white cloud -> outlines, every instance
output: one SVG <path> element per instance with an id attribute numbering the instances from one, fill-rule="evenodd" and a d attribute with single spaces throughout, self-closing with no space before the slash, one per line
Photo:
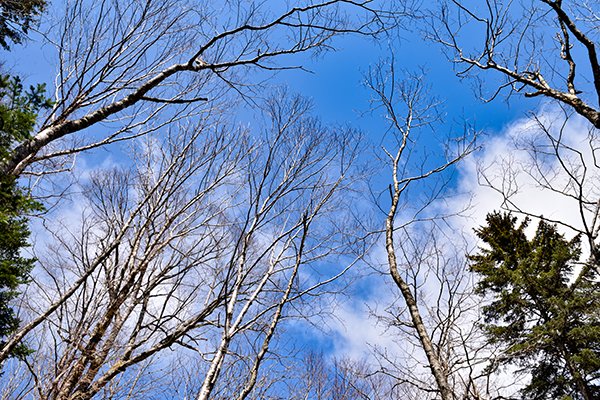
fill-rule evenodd
<path id="1" fill-rule="evenodd" d="M 454 228 L 448 235 L 460 235 L 459 243 L 463 244 L 465 232 L 473 243 L 477 242 L 472 229 L 484 224 L 486 215 L 490 212 L 503 209 L 522 210 L 521 217 L 525 214 L 538 215 L 564 223 L 558 228 L 570 238 L 574 235 L 574 230 L 581 230 L 590 221 L 591 213 L 585 210 L 583 219 L 576 197 L 578 188 L 574 181 L 584 179 L 581 194 L 591 201 L 598 198 L 600 193 L 600 169 L 594 166 L 594 152 L 596 143 L 588 122 L 577 116 L 566 117 L 562 109 L 551 107 L 544 107 L 534 116 L 520 119 L 509 124 L 497 135 L 487 137 L 483 147 L 459 166 L 459 179 L 454 191 L 458 195 L 445 199 L 443 206 L 436 205 L 435 213 L 449 215 L 464 209 L 465 205 L 471 203 L 468 218 L 461 217 L 453 218 L 450 225 Z M 385 273 L 371 280 L 372 287 L 368 294 L 349 299 L 334 311 L 338 321 L 331 326 L 340 339 L 335 347 L 334 356 L 376 361 L 376 357 L 371 351 L 373 346 L 384 349 L 392 356 L 400 357 L 411 350 L 399 344 L 401 335 L 396 328 L 389 329 L 374 317 L 371 311 L 378 308 L 378 314 L 385 314 L 384 309 L 396 301 L 402 306 L 399 292 Z M 384 248 L 380 245 L 373 250 L 372 258 L 381 262 L 386 260 Z M 436 294 L 438 289 L 435 283 L 426 281 L 422 291 Z M 561 138 L 558 153 L 562 158 L 557 158 L 553 140 Z M 534 220 L 529 228 L 532 233 L 537 224 Z M 499 378 L 501 382 L 508 378 Z"/>
<path id="2" fill-rule="evenodd" d="M 387 304 L 382 300 L 389 299 L 391 294 L 389 288 L 385 281 L 388 276 L 379 276 L 372 280 L 372 284 L 377 286 L 377 290 L 370 294 L 367 299 L 351 299 L 344 303 L 339 304 L 335 312 L 335 319 L 332 328 L 342 340 L 336 343 L 335 350 L 333 355 L 337 357 L 346 357 L 357 360 L 366 359 L 374 362 L 372 347 L 391 348 L 396 346 L 394 339 L 394 333 L 387 331 L 387 327 L 378 321 L 374 314 L 379 304 Z"/>
<path id="3" fill-rule="evenodd" d="M 460 178 L 457 190 L 461 195 L 447 202 L 448 212 L 461 209 L 467 201 L 473 201 L 469 219 L 456 219 L 465 232 L 472 232 L 472 228 L 484 225 L 486 214 L 495 210 L 509 209 L 522 216 L 527 214 L 561 222 L 560 229 L 569 236 L 574 235 L 574 229 L 584 230 L 584 223 L 577 198 L 579 188 L 575 183 L 586 174 L 581 194 L 590 201 L 598 191 L 599 171 L 594 165 L 593 150 L 594 138 L 590 146 L 590 124 L 578 116 L 566 117 L 562 110 L 552 107 L 545 107 L 534 116 L 518 120 L 508 125 L 499 135 L 488 139 L 481 150 L 464 162 L 459 168 Z M 589 223 L 590 211 L 584 211 L 585 221 Z M 531 223 L 530 230 L 535 229 L 536 223 Z M 553 144 L 558 146 L 559 159 Z"/>

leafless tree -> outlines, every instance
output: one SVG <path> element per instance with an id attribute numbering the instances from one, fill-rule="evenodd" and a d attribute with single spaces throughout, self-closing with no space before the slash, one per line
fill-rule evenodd
<path id="1" fill-rule="evenodd" d="M 570 2 L 543 0 L 522 3 L 489 1 L 479 5 L 455 0 L 442 4 L 440 17 L 433 19 L 431 34 L 435 40 L 445 45 L 450 55 L 461 68 L 459 76 L 473 75 L 480 76 L 481 70 L 496 71 L 505 81 L 492 91 L 491 100 L 504 90 L 553 101 L 553 106 L 533 115 L 521 138 L 515 138 L 513 149 L 530 155 L 514 163 L 508 156 L 501 161 L 506 167 L 501 175 L 492 165 L 482 165 L 480 169 L 481 183 L 497 191 L 502 197 L 502 208 L 541 219 L 543 211 L 529 209 L 517 199 L 522 191 L 522 177 L 539 190 L 562 197 L 579 216 L 577 221 L 544 216 L 548 220 L 562 225 L 586 238 L 593 265 L 599 262 L 596 240 L 598 236 L 598 191 L 596 181 L 597 167 L 596 158 L 598 129 L 600 125 L 600 70 L 597 49 L 600 10 L 594 2 Z M 587 132 L 587 138 L 576 135 L 580 143 L 575 143 L 566 133 L 573 124 L 582 125 L 576 129 Z M 585 119 L 589 125 L 581 124 L 580 117 Z"/>
<path id="2" fill-rule="evenodd" d="M 420 391 L 421 399 L 429 393 L 444 400 L 456 399 L 459 395 L 459 387 L 470 397 L 475 389 L 470 382 L 455 382 L 457 369 L 463 368 L 454 351 L 457 343 L 467 343 L 472 332 L 461 325 L 472 304 L 465 289 L 465 273 L 458 272 L 465 265 L 458 265 L 453 272 L 446 264 L 437 247 L 418 240 L 419 229 L 413 229 L 418 222 L 434 223 L 439 217 L 425 211 L 444 193 L 445 179 L 439 180 L 431 187 L 420 186 L 418 192 L 409 194 L 409 190 L 418 182 L 425 183 L 428 178 L 441 178 L 443 173 L 470 153 L 474 147 L 474 141 L 463 134 L 456 142 L 456 147 L 447 149 L 446 158 L 437 156 L 435 159 L 423 149 L 428 145 L 422 143 L 421 133 L 432 128 L 439 118 L 436 102 L 428 95 L 422 76 L 412 75 L 404 81 L 396 80 L 394 66 L 381 63 L 372 69 L 367 77 L 367 84 L 374 94 L 374 104 L 384 111 L 389 124 L 387 135 L 395 150 L 383 149 L 391 169 L 392 182 L 389 187 L 389 201 L 385 229 L 385 246 L 389 272 L 406 308 L 407 318 L 401 313 L 386 321 L 389 325 L 408 330 L 417 340 L 414 348 L 422 351 L 424 359 L 414 355 L 421 365 L 426 365 L 434 380 L 434 387 L 410 366 L 404 365 L 405 377 L 396 376 L 399 383 L 410 383 Z M 422 293 L 424 287 L 436 293 L 437 299 L 432 305 Z M 389 364 L 384 352 L 378 352 L 383 365 Z M 395 307 L 390 305 L 393 315 Z"/>
<path id="3" fill-rule="evenodd" d="M 180 1 L 133 0 L 126 3 L 114 1 L 69 0 L 58 4 L 45 40 L 55 51 L 56 80 L 54 84 L 54 107 L 41 124 L 37 133 L 16 147 L 9 157 L 1 161 L 1 172 L 20 176 L 27 166 L 42 160 L 48 160 L 154 132 L 169 124 L 218 106 L 219 99 L 226 104 L 232 99 L 223 99 L 224 93 L 231 89 L 242 94 L 250 94 L 254 82 L 247 75 L 252 70 L 267 71 L 302 67 L 287 63 L 285 57 L 304 52 L 316 52 L 332 48 L 334 37 L 341 34 L 376 35 L 393 23 L 394 13 L 385 11 L 373 0 L 350 1 L 346 0 L 296 2 L 291 7 L 251 1 L 229 1 L 214 3 L 190 0 Z M 34 174 L 47 173 L 50 165 L 33 167 Z"/>
<path id="4" fill-rule="evenodd" d="M 538 220 L 544 220 L 558 225 L 572 235 L 581 235 L 585 244 L 582 263 L 587 266 L 578 271 L 580 277 L 587 274 L 587 268 L 600 268 L 600 254 L 597 240 L 600 229 L 600 205 L 598 198 L 600 188 L 598 184 L 599 168 L 597 161 L 598 141 L 597 130 L 565 105 L 531 116 L 520 125 L 524 128 L 518 134 L 508 139 L 507 144 L 510 155 L 498 154 L 493 164 L 479 164 L 479 180 L 481 184 L 496 192 L 499 196 L 499 207 L 506 210 Z M 533 207 L 527 199 L 533 190 L 548 199 L 550 204 L 560 204 L 560 209 L 553 210 L 541 207 Z"/>
<path id="5" fill-rule="evenodd" d="M 440 8 L 435 11 L 429 34 L 434 40 L 444 45 L 451 59 L 457 64 L 459 76 L 473 75 L 479 70 L 496 71 L 503 80 L 495 89 L 494 84 L 482 85 L 493 93 L 487 99 L 494 99 L 504 88 L 511 92 L 522 93 L 527 97 L 539 97 L 555 100 L 575 110 L 595 127 L 600 129 L 600 64 L 597 52 L 598 31 L 600 10 L 595 2 L 585 1 L 570 2 L 559 0 L 544 0 L 520 2 L 507 2 L 488 0 L 484 2 L 451 0 L 442 2 Z"/>
<path id="6" fill-rule="evenodd" d="M 197 370 L 186 372 L 202 383 L 188 394 L 198 399 L 211 399 L 216 388 L 226 394 L 217 397 L 245 399 L 252 394 L 260 376 L 260 367 L 275 354 L 270 345 L 282 320 L 300 312 L 291 307 L 308 294 L 316 296 L 325 285 L 345 272 L 343 267 L 327 274 L 311 272 L 322 261 L 345 252 L 350 244 L 345 240 L 339 219 L 344 199 L 341 195 L 357 152 L 357 137 L 349 130 L 331 130 L 307 115 L 310 105 L 300 97 L 287 101 L 271 100 L 266 107 L 271 123 L 261 135 L 232 130 L 225 122 L 208 116 L 193 125 L 173 127 L 164 136 L 150 136 L 132 145 L 133 165 L 130 171 L 122 167 L 94 172 L 83 189 L 82 212 L 76 221 L 72 217 L 62 225 L 48 224 L 52 237 L 49 249 L 40 253 L 36 279 L 22 305 L 25 324 L 1 349 L 4 360 L 12 345 L 25 339 L 36 351 L 24 361 L 28 371 L 17 385 L 3 385 L 6 397 L 55 399 L 122 398 L 147 398 L 149 391 L 168 387 L 156 383 L 176 376 L 176 371 L 165 372 L 166 365 L 174 366 L 178 357 L 196 360 Z M 8 362 L 15 368 L 23 368 L 17 361 Z M 224 382 L 231 373 L 239 379 Z"/>
<path id="7" fill-rule="evenodd" d="M 299 376 L 293 381 L 294 385 L 289 391 L 291 400 L 328 400 L 332 399 L 339 400 L 362 399 L 369 400 L 394 398 L 392 386 L 385 376 L 371 373 L 370 368 L 367 361 L 348 358 L 327 357 L 321 352 L 310 351 L 295 366 L 295 371 Z"/>
<path id="8" fill-rule="evenodd" d="M 422 223 L 414 226 L 404 228 L 395 233 L 397 260 L 403 278 L 410 290 L 419 310 L 422 323 L 430 339 L 430 344 L 448 386 L 451 398 L 462 399 L 500 399 L 502 395 L 514 394 L 519 386 L 512 380 L 508 388 L 500 375 L 491 366 L 494 359 L 499 355 L 495 345 L 489 343 L 479 325 L 481 299 L 474 293 L 474 277 L 469 271 L 466 255 L 469 250 L 468 239 L 461 245 L 461 236 L 444 233 L 436 223 Z M 404 392 L 403 397 L 409 399 L 440 399 L 441 394 L 431 374 L 428 359 L 424 353 L 421 333 L 415 329 L 415 324 L 404 297 L 382 305 L 384 309 L 376 313 L 379 323 L 394 340 L 395 346 L 374 346 L 374 353 L 379 365 L 378 373 L 383 374 L 396 381 Z"/>
<path id="9" fill-rule="evenodd" d="M 525 208 L 515 200 L 522 189 L 519 185 L 520 177 L 526 175 L 537 188 L 573 201 L 573 208 L 579 215 L 579 222 L 548 219 L 582 234 L 587 240 L 593 257 L 597 253 L 595 241 L 598 235 L 596 164 L 597 137 L 600 126 L 600 69 L 597 51 L 600 11 L 596 3 L 587 1 L 569 2 L 558 0 L 541 0 L 517 3 L 488 0 L 484 3 L 453 0 L 442 3 L 438 17 L 432 19 L 430 34 L 432 38 L 445 46 L 449 55 L 460 68 L 459 76 L 482 76 L 482 72 L 488 70 L 497 72 L 504 80 L 496 89 L 492 83 L 481 87 L 493 87 L 491 100 L 503 90 L 554 101 L 551 107 L 533 115 L 520 138 L 515 138 L 514 149 L 529 154 L 527 161 L 521 159 L 516 166 L 507 156 L 503 161 L 506 167 L 502 176 L 492 176 L 493 166 L 481 166 L 481 182 L 502 194 L 504 208 L 534 217 L 542 217 L 540 212 Z M 574 123 L 579 127 L 574 130 L 587 132 L 587 138 L 576 137 L 582 143 L 575 143 L 566 133 Z M 589 125 L 581 124 L 580 117 L 584 118 Z"/>
<path id="10" fill-rule="evenodd" d="M 581 1 L 544 0 L 520 2 L 505 2 L 492 0 L 481 2 L 453 0 L 442 3 L 439 14 L 431 18 L 432 24 L 429 33 L 434 40 L 444 45 L 450 57 L 459 67 L 458 75 L 478 78 L 481 89 L 492 93 L 486 99 L 492 100 L 503 91 L 509 94 L 523 93 L 525 97 L 538 97 L 545 105 L 531 114 L 528 120 L 519 121 L 512 129 L 513 136 L 507 139 L 507 147 L 492 160 L 487 160 L 479 166 L 480 183 L 497 192 L 499 199 L 497 206 L 514 213 L 556 224 L 569 235 L 580 235 L 585 243 L 580 268 L 575 268 L 571 281 L 574 288 L 584 280 L 591 268 L 599 269 L 600 257 L 598 250 L 599 195 L 597 154 L 600 123 L 600 71 L 597 46 L 599 38 L 599 8 L 597 2 Z M 483 80 L 495 76 L 487 71 L 494 71 L 501 81 L 492 83 Z M 545 200 L 544 206 L 531 202 L 532 197 Z"/>

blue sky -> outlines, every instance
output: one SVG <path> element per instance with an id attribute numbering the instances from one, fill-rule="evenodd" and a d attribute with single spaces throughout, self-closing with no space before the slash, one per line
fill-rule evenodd
<path id="1" fill-rule="evenodd" d="M 314 106 L 314 113 L 328 123 L 346 124 L 360 128 L 372 144 L 378 144 L 385 129 L 384 116 L 379 111 L 372 114 L 365 113 L 369 106 L 369 93 L 362 84 L 364 74 L 370 66 L 382 59 L 389 59 L 393 50 L 397 70 L 424 71 L 432 94 L 443 102 L 444 122 L 438 126 L 444 133 L 460 132 L 464 120 L 486 134 L 488 143 L 497 143 L 488 140 L 503 133 L 507 127 L 525 116 L 527 111 L 536 109 L 538 100 L 525 100 L 515 95 L 508 104 L 501 95 L 492 103 L 485 103 L 478 99 L 472 89 L 473 81 L 457 79 L 452 66 L 437 44 L 424 41 L 418 32 L 411 32 L 376 45 L 371 39 L 349 36 L 336 39 L 333 46 L 338 50 L 326 53 L 317 58 L 306 56 L 295 57 L 290 63 L 303 65 L 312 72 L 296 71 L 282 71 L 274 77 L 274 83 L 288 86 L 292 92 L 298 92 L 312 99 Z M 54 72 L 52 68 L 52 55 L 48 49 L 42 49 L 36 44 L 35 37 L 31 42 L 8 53 L 4 53 L 5 67 L 13 73 L 24 75 L 29 83 L 48 82 L 50 89 Z M 356 297 L 348 301 L 340 315 L 351 315 L 355 306 L 357 314 L 351 324 L 360 323 L 360 317 L 365 310 L 360 307 L 363 301 L 379 289 L 379 277 L 355 286 Z M 339 338 L 344 336 L 343 328 L 335 327 L 339 336 L 323 337 L 318 342 L 308 333 L 298 341 L 309 346 L 323 346 L 326 350 L 335 348 Z M 107 151 L 97 151 L 87 156 L 81 165 L 88 167 L 101 164 L 107 156 Z M 373 339 L 380 333 L 374 329 L 367 329 L 365 335 L 350 339 L 348 346 L 338 346 L 336 350 L 346 351 L 364 338 Z M 427 140 L 419 145 L 434 148 L 440 143 Z M 493 74 L 482 74 L 484 81 L 493 82 L 495 78 Z M 117 152 L 109 154 L 116 162 L 120 162 Z M 457 179 L 452 182 L 456 187 L 461 182 Z M 387 175 L 383 175 L 382 182 L 386 182 Z"/>
<path id="2" fill-rule="evenodd" d="M 304 66 L 308 71 L 283 71 L 274 77 L 274 81 L 312 99 L 315 105 L 315 113 L 327 122 L 340 123 L 350 123 L 361 128 L 375 140 L 379 134 L 381 117 L 376 114 L 371 118 L 363 113 L 369 108 L 368 100 L 370 95 L 362 84 L 364 73 L 379 60 L 388 60 L 393 52 L 398 77 L 402 77 L 401 70 L 412 72 L 423 71 L 432 94 L 442 101 L 448 129 L 466 120 L 487 133 L 497 133 L 500 129 L 516 119 L 523 117 L 527 111 L 535 108 L 537 101 L 524 99 L 520 96 L 513 96 L 508 103 L 502 95 L 487 104 L 477 97 L 473 89 L 474 80 L 459 79 L 454 72 L 454 66 L 442 52 L 441 45 L 425 40 L 419 31 L 404 32 L 400 35 L 377 41 L 369 38 L 352 35 L 336 38 L 333 43 L 336 49 L 315 57 L 307 54 L 293 57 L 288 64 Z M 3 51 L 4 68 L 25 78 L 27 83 L 47 82 L 50 89 L 54 78 L 55 55 L 50 47 L 40 48 L 40 37 L 34 33 L 26 45 L 16 46 L 9 52 Z M 485 85 L 493 89 L 497 74 L 483 72 L 481 76 Z"/>
<path id="3" fill-rule="evenodd" d="M 292 72 L 284 72 L 277 78 L 293 89 L 312 98 L 315 104 L 316 112 L 327 121 L 336 122 L 353 122 L 367 131 L 372 138 L 376 139 L 379 134 L 381 115 L 373 115 L 373 119 L 363 114 L 368 109 L 369 91 L 362 85 L 364 73 L 379 60 L 389 60 L 393 52 L 398 77 L 402 78 L 401 70 L 412 72 L 422 72 L 426 75 L 425 82 L 430 86 L 432 95 L 442 101 L 447 128 L 462 124 L 463 119 L 475 124 L 476 127 L 489 133 L 497 132 L 504 126 L 515 119 L 523 117 L 527 110 L 535 105 L 535 100 L 528 101 L 514 95 L 508 103 L 502 95 L 491 102 L 485 102 L 478 98 L 473 89 L 473 81 L 468 79 L 459 79 L 454 72 L 454 66 L 442 52 L 441 45 L 424 40 L 417 31 L 412 35 L 388 40 L 386 44 L 375 43 L 370 39 L 355 36 L 339 38 L 335 41 L 336 51 L 328 53 L 318 59 L 308 58 L 304 63 L 312 73 Z M 494 73 L 483 74 L 484 82 L 494 82 Z"/>
<path id="4" fill-rule="evenodd" d="M 454 66 L 443 53 L 440 45 L 424 40 L 418 31 L 404 32 L 399 36 L 394 36 L 376 43 L 370 38 L 355 36 L 337 37 L 333 43 L 335 50 L 314 57 L 307 54 L 292 57 L 288 63 L 294 65 L 303 65 L 309 72 L 299 70 L 283 71 L 274 76 L 273 82 L 310 98 L 314 104 L 314 113 L 326 122 L 336 124 L 347 124 L 361 129 L 369 141 L 377 147 L 385 130 L 385 117 L 379 110 L 368 114 L 370 93 L 363 85 L 364 75 L 369 68 L 381 60 L 390 60 L 393 53 L 398 78 L 402 78 L 402 69 L 411 72 L 422 71 L 433 95 L 442 102 L 443 123 L 438 126 L 445 133 L 460 132 L 464 120 L 487 135 L 494 136 L 535 106 L 535 100 L 528 101 L 514 95 L 509 104 L 501 95 L 494 102 L 486 103 L 477 98 L 472 88 L 473 81 L 459 79 L 453 70 Z M 4 52 L 5 67 L 11 72 L 23 76 L 28 83 L 48 82 L 48 88 L 52 90 L 54 55 L 50 47 L 41 48 L 39 38 L 34 33 L 31 40 L 23 46 L 15 46 L 11 52 Z M 115 162 L 119 162 L 119 156 L 113 147 L 110 154 L 103 150 L 94 152 L 79 161 L 87 167 L 101 165 L 109 157 Z M 440 146 L 436 141 L 429 143 L 422 143 L 423 147 Z M 484 75 L 484 80 L 494 81 L 494 74 Z M 382 184 L 387 185 L 387 174 L 382 177 Z"/>

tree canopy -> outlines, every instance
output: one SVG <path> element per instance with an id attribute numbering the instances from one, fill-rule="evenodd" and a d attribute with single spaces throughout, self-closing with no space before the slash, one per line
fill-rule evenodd
<path id="1" fill-rule="evenodd" d="M 595 267 L 577 264 L 581 254 L 580 236 L 568 240 L 559 233 L 554 225 L 541 221 L 533 238 L 528 239 L 526 230 L 529 220 L 518 223 L 517 218 L 507 213 L 492 213 L 487 216 L 487 225 L 478 229 L 476 233 L 487 246 L 471 257 L 472 264 L 471 269 L 481 277 L 477 285 L 477 291 L 491 300 L 483 308 L 485 330 L 489 339 L 503 348 L 503 354 L 498 360 L 498 364 L 513 364 L 532 374 L 531 379 L 522 391 L 526 399 L 594 399 L 600 397 L 600 387 L 598 383 L 600 364 L 600 317 L 597 311 L 600 304 L 600 285 Z"/>
<path id="2" fill-rule="evenodd" d="M 6 52 L 0 67 L 0 376 L 0 398 L 74 400 L 104 398 L 285 399 L 542 400 L 588 400 L 600 398 L 600 107 L 600 2 L 468 0 L 302 0 L 291 2 L 240 0 L 213 2 L 194 0 L 65 0 L 51 3 L 47 0 L 0 0 L 0 45 L 5 51 L 22 42 L 26 52 Z M 519 113 L 479 112 L 481 98 L 492 100 L 504 92 L 519 109 Z M 482 216 L 499 207 L 476 232 L 482 246 L 473 253 L 475 236 L 467 213 Z M 473 78 L 476 96 L 460 88 L 462 78 Z M 28 79 L 47 82 L 52 101 L 46 98 L 44 85 L 27 86 Z M 541 221 L 535 232 L 518 215 Z M 456 67 L 437 68 L 440 53 Z M 329 50 L 346 52 L 328 60 Z M 369 93 L 353 87 L 360 79 Z M 361 113 L 360 123 L 351 116 L 354 109 Z"/>
<path id="3" fill-rule="evenodd" d="M 4 0 L 0 2 L 0 45 L 6 50 L 10 49 L 10 42 L 18 44 L 23 41 L 32 25 L 43 11 L 46 5 L 46 0 Z"/>
<path id="4" fill-rule="evenodd" d="M 18 328 L 20 320 L 16 315 L 10 303 L 18 294 L 19 285 L 27 282 L 35 260 L 22 255 L 22 249 L 28 246 L 29 231 L 27 214 L 41 208 L 41 204 L 31 198 L 27 190 L 20 187 L 13 176 L 1 176 L 0 181 L 0 344 L 4 344 L 2 339 L 13 333 Z M 51 106 L 50 101 L 44 97 L 44 86 L 31 87 L 25 91 L 19 77 L 0 76 L 0 157 L 4 158 L 9 155 L 14 145 L 28 138 L 31 134 L 35 126 L 37 114 L 40 110 Z M 27 353 L 26 347 L 21 345 L 13 350 L 12 355 L 19 356 Z"/>

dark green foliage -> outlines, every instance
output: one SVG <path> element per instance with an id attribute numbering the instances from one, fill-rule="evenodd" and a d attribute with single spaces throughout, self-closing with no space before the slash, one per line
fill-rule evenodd
<path id="1" fill-rule="evenodd" d="M 494 213 L 487 216 L 487 225 L 476 231 L 478 236 L 488 247 L 471 256 L 472 270 L 480 275 L 481 279 L 477 287 L 479 293 L 490 298 L 491 302 L 484 307 L 484 326 L 491 341 L 502 346 L 505 356 L 499 363 L 519 366 L 531 374 L 531 380 L 521 393 L 526 399 L 600 399 L 600 286 L 596 269 L 588 265 L 575 267 L 581 253 L 579 236 L 569 241 L 557 232 L 556 226 L 541 221 L 533 238 L 529 241 L 524 232 L 529 220 L 517 225 L 517 219 L 509 214 Z"/>
<path id="2" fill-rule="evenodd" d="M 31 133 L 35 127 L 37 116 L 40 110 L 48 108 L 52 105 L 51 101 L 45 97 L 45 85 L 30 86 L 25 92 L 20 78 L 6 75 L 0 75 L 0 158 L 3 159 L 7 157 L 16 143 L 19 143 L 30 137 Z"/>
<path id="3" fill-rule="evenodd" d="M 22 190 L 18 188 L 13 178 L 5 177 L 0 183 L 0 343 L 18 327 L 20 321 L 15 315 L 13 309 L 8 305 L 18 294 L 17 288 L 20 284 L 27 283 L 34 259 L 21 257 L 20 250 L 28 245 L 27 240 L 29 236 L 29 232 L 27 224 L 27 219 L 24 214 L 40 208 L 38 204 L 32 200 Z M 26 352 L 26 348 L 22 346 L 13 351 L 13 356 L 21 356 Z"/>
<path id="4" fill-rule="evenodd" d="M 22 42 L 32 25 L 44 9 L 46 4 L 46 0 L 0 0 L 0 46 L 7 50 L 9 49 L 9 40 L 17 44 Z"/>
<path id="5" fill-rule="evenodd" d="M 29 274 L 33 266 L 34 260 L 29 258 L 22 257 L 21 250 L 28 246 L 27 242 L 29 235 L 27 214 L 40 209 L 40 204 L 34 201 L 16 182 L 16 177 L 3 175 L 0 179 L 0 345 L 19 325 L 19 320 L 10 306 L 10 302 L 18 295 L 18 286 L 29 281 Z M 8 157 L 14 145 L 28 138 L 35 127 L 37 114 L 41 109 L 50 107 L 50 103 L 44 96 L 44 86 L 32 87 L 25 92 L 19 79 L 6 76 L 0 76 L 0 158 Z M 21 356 L 27 353 L 26 347 L 20 346 L 15 349 L 12 356 Z"/>
<path id="6" fill-rule="evenodd" d="M 22 257 L 21 250 L 29 245 L 27 241 L 29 235 L 27 214 L 41 208 L 40 204 L 32 200 L 28 194 L 18 186 L 15 176 L 0 176 L 0 345 L 18 326 L 20 321 L 9 304 L 17 295 L 19 285 L 27 282 L 35 260 Z M 35 126 L 38 112 L 42 109 L 50 107 L 51 103 L 44 97 L 44 86 L 31 87 L 25 92 L 19 78 L 2 75 L 0 79 L 0 160 L 4 160 L 9 156 L 15 145 L 30 137 Z M 46 0 L 0 0 L 0 45 L 6 50 L 10 49 L 9 42 L 20 44 L 46 5 Z M 23 356 L 29 351 L 23 344 L 12 351 L 12 356 Z"/>

